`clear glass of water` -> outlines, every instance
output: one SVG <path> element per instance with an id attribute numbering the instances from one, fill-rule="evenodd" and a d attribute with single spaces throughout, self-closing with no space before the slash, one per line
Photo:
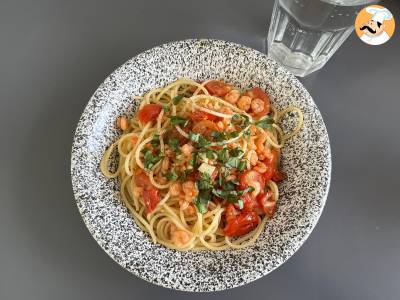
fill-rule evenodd
<path id="1" fill-rule="evenodd" d="M 275 0 L 275 2 L 267 40 L 268 54 L 277 61 L 297 76 L 303 77 L 323 67 L 325 64 L 352 32 L 354 28 L 354 21 L 359 11 L 366 6 L 380 1 L 370 0 Z"/>

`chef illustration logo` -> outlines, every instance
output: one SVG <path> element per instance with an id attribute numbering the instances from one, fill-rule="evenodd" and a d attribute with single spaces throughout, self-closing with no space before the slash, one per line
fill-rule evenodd
<path id="1" fill-rule="evenodd" d="M 386 8 L 382 6 L 376 5 L 371 5 L 361 10 L 358 15 L 355 22 L 355 29 L 357 34 L 362 41 L 370 45 L 379 45 L 383 44 L 389 40 L 392 36 L 394 32 L 395 28 L 395 23 L 394 18 L 391 12 Z"/>

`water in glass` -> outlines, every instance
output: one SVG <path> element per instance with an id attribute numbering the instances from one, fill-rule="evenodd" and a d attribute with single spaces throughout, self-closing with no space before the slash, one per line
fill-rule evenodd
<path id="1" fill-rule="evenodd" d="M 267 41 L 268 53 L 277 61 L 283 65 L 293 73 L 298 76 L 305 76 L 316 70 L 320 69 L 329 59 L 346 39 L 354 29 L 354 23 L 356 16 L 361 9 L 367 5 L 375 3 L 378 1 L 364 0 L 276 0 L 274 8 Z"/>

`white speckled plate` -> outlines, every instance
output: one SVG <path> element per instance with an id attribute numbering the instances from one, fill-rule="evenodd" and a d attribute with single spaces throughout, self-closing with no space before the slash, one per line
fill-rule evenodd
<path id="1" fill-rule="evenodd" d="M 321 115 L 308 92 L 294 76 L 265 55 L 255 50 L 233 43 L 215 40 L 185 40 L 162 45 L 141 53 L 124 64 L 111 74 L 97 89 L 84 111 L 77 127 L 72 149 L 71 171 L 73 187 L 78 208 L 90 232 L 102 248 L 118 263 L 132 273 L 150 282 L 169 288 L 188 291 L 217 291 L 240 286 L 266 275 L 284 262 L 298 250 L 316 225 L 325 204 L 330 183 L 331 159 L 328 135 Z M 188 77 L 198 81 L 214 78 L 223 79 L 241 88 L 259 86 L 266 89 L 273 103 L 280 109 L 293 104 L 304 111 L 304 127 L 300 134 L 286 144 L 282 154 L 283 168 L 289 178 L 279 185 L 281 195 L 276 213 L 254 246 L 241 250 L 186 252 L 178 252 L 152 243 L 150 239 L 136 224 L 119 200 L 118 183 L 103 177 L 99 169 L 99 163 L 107 146 L 117 139 L 119 133 L 115 128 L 116 116 L 134 111 L 138 104 L 130 99 L 130 95 L 142 95 L 149 90 L 166 85 L 180 77 Z"/>

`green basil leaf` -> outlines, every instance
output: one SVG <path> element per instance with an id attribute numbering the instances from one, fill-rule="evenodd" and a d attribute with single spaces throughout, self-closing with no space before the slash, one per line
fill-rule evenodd
<path id="1" fill-rule="evenodd" d="M 168 171 L 166 174 L 166 178 L 171 181 L 176 181 L 179 177 L 177 173 L 176 174 L 175 170 L 170 170 L 172 171 Z"/>
<path id="2" fill-rule="evenodd" d="M 217 152 L 217 159 L 220 163 L 224 164 L 228 161 L 229 157 L 229 153 L 228 149 L 222 149 Z"/>
<path id="3" fill-rule="evenodd" d="M 196 181 L 197 187 L 200 190 L 208 190 L 213 188 L 213 184 L 212 186 L 210 175 L 206 173 L 202 173 L 201 177 Z"/>
<path id="4" fill-rule="evenodd" d="M 242 162 L 241 160 L 237 168 L 240 172 L 241 171 L 245 170 L 246 166 L 246 161 L 242 160 Z"/>
<path id="5" fill-rule="evenodd" d="M 171 138 L 168 140 L 168 144 L 171 149 L 171 150 L 176 151 L 180 150 L 179 149 L 179 139 L 175 138 Z"/>
<path id="6" fill-rule="evenodd" d="M 272 125 L 274 122 L 273 118 L 272 118 L 268 116 L 255 122 L 254 124 L 259 127 L 264 129 L 268 129 L 268 130 L 272 131 Z"/>
<path id="7" fill-rule="evenodd" d="M 182 100 L 184 96 L 182 95 L 178 95 L 173 98 L 172 99 L 173 104 L 176 105 Z"/>
<path id="8" fill-rule="evenodd" d="M 153 138 L 150 143 L 152 143 L 150 144 L 154 147 L 152 148 L 156 148 L 160 143 L 159 134 L 155 134 L 153 137 Z"/>
<path id="9" fill-rule="evenodd" d="M 237 203 L 239 207 L 239 209 L 243 209 L 244 205 L 244 203 L 242 199 L 239 199 L 237 202 Z"/>
<path id="10" fill-rule="evenodd" d="M 250 124 L 249 117 L 247 115 L 239 114 L 234 114 L 231 119 L 232 124 L 238 126 L 242 128 L 242 129 L 246 127 Z"/>
<path id="11" fill-rule="evenodd" d="M 235 149 L 231 149 L 229 152 L 230 156 L 235 157 L 242 157 L 244 153 L 240 148 L 233 148 Z"/>
<path id="12" fill-rule="evenodd" d="M 211 160 L 213 160 L 217 159 L 217 155 L 216 151 L 209 149 L 207 149 L 206 152 L 206 157 Z"/>
<path id="13" fill-rule="evenodd" d="M 198 163 L 198 154 L 197 152 L 193 152 L 192 155 L 192 156 L 189 162 L 189 165 L 193 167 L 193 168 L 197 168 L 196 167 Z"/>
<path id="14" fill-rule="evenodd" d="M 189 122 L 190 121 L 186 119 L 181 117 L 175 116 L 171 116 L 170 118 L 172 126 L 173 125 L 183 125 L 184 128 Z"/>
<path id="15" fill-rule="evenodd" d="M 226 167 L 229 168 L 238 168 L 240 164 L 241 160 L 237 157 L 230 157 L 225 164 Z"/>
<path id="16" fill-rule="evenodd" d="M 210 145 L 212 143 L 200 134 L 191 132 L 189 134 L 190 141 L 191 140 L 196 143 L 197 143 L 199 147 L 203 148 Z"/>
<path id="17" fill-rule="evenodd" d="M 163 159 L 163 156 L 159 154 L 155 156 L 153 154 L 151 150 L 147 150 L 144 154 L 144 164 L 145 168 L 149 170 L 153 168 L 155 164 L 156 164 L 161 160 Z"/>
<path id="18" fill-rule="evenodd" d="M 165 105 L 163 105 L 163 108 L 164 112 L 169 112 L 170 110 L 169 106 Z"/>
<path id="19" fill-rule="evenodd" d="M 208 203 L 211 199 L 211 194 L 210 190 L 200 190 L 198 195 L 197 196 L 193 201 L 199 212 L 202 214 L 206 213 L 208 209 L 207 208 Z"/>

